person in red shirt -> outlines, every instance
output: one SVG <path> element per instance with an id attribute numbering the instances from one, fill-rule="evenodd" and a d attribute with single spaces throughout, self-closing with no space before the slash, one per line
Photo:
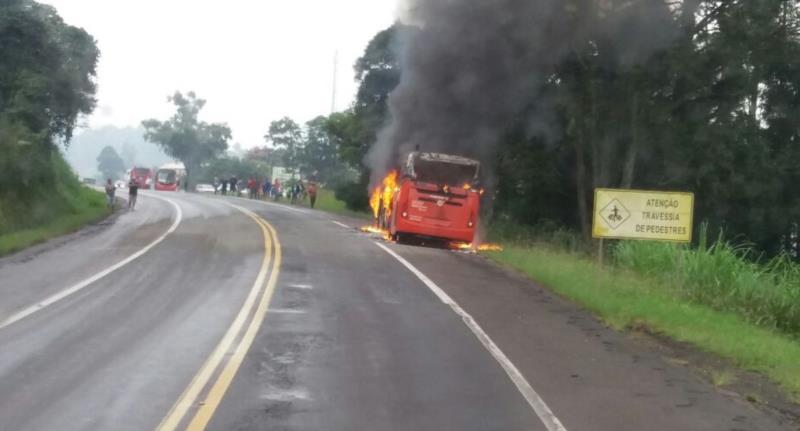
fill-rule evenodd
<path id="1" fill-rule="evenodd" d="M 306 188 L 310 201 L 310 206 L 312 209 L 314 208 L 317 195 L 317 185 L 315 181 L 311 180 L 310 180 Z"/>
<path id="2" fill-rule="evenodd" d="M 248 194 L 250 199 L 255 199 L 256 197 L 258 187 L 257 183 L 253 177 L 249 177 L 248 181 L 247 182 Z"/>

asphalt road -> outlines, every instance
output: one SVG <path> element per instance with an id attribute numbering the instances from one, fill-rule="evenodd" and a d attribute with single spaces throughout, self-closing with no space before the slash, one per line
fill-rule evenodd
<path id="1" fill-rule="evenodd" d="M 531 282 L 475 256 L 443 250 L 388 244 L 354 229 L 359 222 L 309 210 L 237 199 L 170 193 L 142 193 L 138 209 L 66 238 L 0 260 L 0 430 L 138 430 L 167 429 L 265 430 L 794 430 L 778 415 L 758 409 L 734 395 L 720 391 L 689 370 L 662 357 L 658 350 L 607 329 L 583 312 Z"/>

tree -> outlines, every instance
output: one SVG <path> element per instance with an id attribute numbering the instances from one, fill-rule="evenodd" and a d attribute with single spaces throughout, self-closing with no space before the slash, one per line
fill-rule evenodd
<path id="1" fill-rule="evenodd" d="M 370 172 L 364 160 L 369 150 L 376 141 L 378 132 L 387 121 L 387 103 L 389 95 L 399 82 L 401 70 L 397 48 L 399 39 L 408 31 L 412 31 L 412 27 L 396 24 L 377 33 L 368 44 L 363 54 L 354 65 L 355 78 L 359 85 L 355 103 L 352 108 L 346 111 L 330 114 L 325 125 L 325 131 L 331 142 L 338 149 L 338 159 L 350 169 L 358 172 L 357 181 L 344 181 L 336 184 L 336 196 L 344 201 L 350 209 L 359 210 L 367 208 L 368 203 L 367 194 Z"/>
<path id="2" fill-rule="evenodd" d="M 227 179 L 234 175 L 241 179 L 246 179 L 252 176 L 260 181 L 267 177 L 271 174 L 271 168 L 265 161 L 255 159 L 224 156 L 212 160 L 202 166 L 197 177 L 199 181 L 210 182 L 215 178 L 220 179 Z"/>
<path id="3" fill-rule="evenodd" d="M 125 166 L 124 162 L 115 149 L 111 146 L 106 146 L 101 151 L 97 158 L 97 169 L 102 174 L 104 179 L 109 178 L 113 180 L 119 179 L 125 170 Z"/>
<path id="4" fill-rule="evenodd" d="M 366 172 L 363 161 L 370 147 L 374 144 L 379 130 L 386 124 L 389 95 L 400 82 L 401 69 L 397 46 L 404 33 L 412 31 L 412 27 L 396 23 L 390 27 L 377 33 L 368 44 L 363 54 L 354 64 L 355 78 L 359 85 L 353 111 L 359 123 L 357 139 L 344 141 L 342 151 L 348 154 L 347 158 L 351 160 L 358 158 L 357 167 Z"/>
<path id="5" fill-rule="evenodd" d="M 306 123 L 305 140 L 302 153 L 302 163 L 305 175 L 315 175 L 317 180 L 324 183 L 330 181 L 340 166 L 337 142 L 329 135 L 327 126 L 328 122 L 327 118 L 323 116 L 319 116 Z"/>
<path id="6" fill-rule="evenodd" d="M 198 116 L 205 104 L 205 100 L 197 98 L 194 92 L 189 92 L 185 96 L 179 91 L 167 99 L 176 106 L 176 113 L 168 120 L 163 122 L 153 119 L 143 121 L 142 124 L 145 129 L 145 139 L 160 146 L 166 154 L 181 161 L 185 166 L 187 175 L 184 184 L 187 191 L 194 180 L 192 174 L 204 163 L 224 153 L 228 147 L 228 142 L 231 138 L 231 131 L 226 124 L 216 123 L 211 124 L 199 121 Z"/>
<path id="7" fill-rule="evenodd" d="M 54 7 L 27 0 L 6 0 L 0 3 L 0 106 L 0 183 L 20 185 L 7 189 L 16 190 L 23 186 L 52 183 L 52 159 L 58 141 L 69 142 L 79 116 L 91 113 L 95 105 L 95 76 L 99 51 L 93 38 L 84 30 L 65 24 Z"/>
<path id="8" fill-rule="evenodd" d="M 288 171 L 293 174 L 299 173 L 302 163 L 303 139 L 301 127 L 295 121 L 288 117 L 283 117 L 282 119 L 271 122 L 269 128 L 268 132 L 264 137 L 266 141 L 272 145 L 275 150 L 283 152 L 282 156 L 283 162 Z"/>

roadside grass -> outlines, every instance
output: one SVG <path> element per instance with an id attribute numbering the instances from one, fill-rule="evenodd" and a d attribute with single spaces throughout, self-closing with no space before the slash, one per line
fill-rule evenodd
<path id="1" fill-rule="evenodd" d="M 336 199 L 334 192 L 331 190 L 319 188 L 318 191 L 317 200 L 315 205 L 315 209 L 345 216 L 367 220 L 371 219 L 370 213 L 354 211 L 347 208 L 344 202 Z M 302 206 L 307 206 L 307 201 L 306 203 Z"/>
<path id="2" fill-rule="evenodd" d="M 718 387 L 722 387 L 728 385 L 736 381 L 736 376 L 734 372 L 730 370 L 711 370 L 711 380 L 714 385 Z"/>
<path id="3" fill-rule="evenodd" d="M 690 343 L 700 349 L 730 359 L 737 367 L 763 373 L 786 390 L 794 400 L 800 400 L 800 343 L 787 334 L 752 324 L 734 310 L 726 311 L 695 302 L 688 297 L 676 293 L 672 285 L 675 273 L 653 273 L 642 275 L 628 268 L 614 267 L 599 268 L 583 254 L 560 251 L 544 246 L 506 245 L 502 252 L 488 254 L 489 258 L 521 271 L 550 289 L 595 313 L 614 329 L 644 329 L 667 336 L 677 341 Z"/>
<path id="4" fill-rule="evenodd" d="M 697 247 L 665 243 L 627 241 L 618 243 L 613 249 L 614 261 L 618 267 L 629 269 L 646 277 L 660 279 L 665 288 L 691 302 L 707 305 L 715 309 L 733 312 L 753 324 L 795 336 L 800 335 L 800 266 L 786 256 L 780 256 L 763 262 L 753 259 L 752 252 L 747 246 L 735 246 L 720 237 L 710 245 L 705 241 L 706 235 L 701 229 L 700 235 L 701 241 Z"/>
<path id="5" fill-rule="evenodd" d="M 0 236 L 0 256 L 8 254 L 45 241 L 52 238 L 73 232 L 87 224 L 98 220 L 108 215 L 101 195 L 101 205 L 99 208 L 92 206 L 87 207 L 79 213 L 66 215 L 55 219 L 51 222 L 37 228 L 28 229 L 14 232 Z"/>
<path id="6" fill-rule="evenodd" d="M 10 188 L 0 195 L 0 255 L 11 253 L 58 236 L 73 232 L 86 224 L 100 219 L 108 215 L 104 193 L 93 190 L 80 184 L 74 176 L 63 158 L 57 153 L 53 158 L 52 170 L 53 180 L 50 185 L 32 185 L 24 189 Z"/>

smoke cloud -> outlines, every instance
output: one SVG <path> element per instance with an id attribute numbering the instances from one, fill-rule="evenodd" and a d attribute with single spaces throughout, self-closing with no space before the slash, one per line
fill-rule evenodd
<path id="1" fill-rule="evenodd" d="M 367 163 L 372 170 L 373 184 L 400 161 L 403 155 L 419 146 L 420 150 L 450 153 L 480 159 L 488 169 L 499 140 L 510 125 L 524 109 L 534 103 L 535 117 L 526 120 L 540 132 L 549 127 L 554 116 L 545 100 L 536 100 L 543 84 L 553 77 L 556 65 L 572 50 L 581 49 L 593 39 L 609 40 L 614 46 L 619 64 L 637 62 L 673 38 L 664 30 L 669 11 L 668 6 L 651 7 L 661 2 L 652 0 L 617 2 L 611 0 L 404 0 L 402 22 L 412 26 L 400 42 L 401 81 L 389 97 L 389 123 L 379 132 L 377 142 L 367 156 Z M 615 3 L 625 3 L 629 6 L 620 7 Z"/>

